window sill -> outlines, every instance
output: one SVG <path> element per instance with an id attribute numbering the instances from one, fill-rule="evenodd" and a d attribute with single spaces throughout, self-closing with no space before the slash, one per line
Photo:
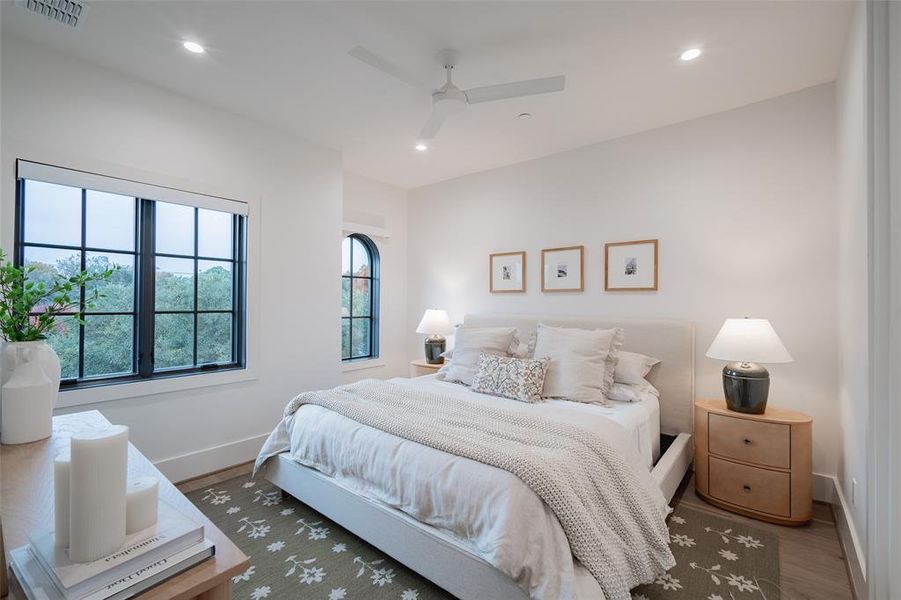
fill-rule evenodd
<path id="1" fill-rule="evenodd" d="M 342 372 L 348 372 L 360 370 L 380 368 L 385 366 L 385 362 L 381 359 L 375 358 L 377 359 L 361 359 L 353 361 L 342 362 L 341 369 Z"/>
<path id="2" fill-rule="evenodd" d="M 60 390 L 56 408 L 61 409 L 131 398 L 176 392 L 187 390 L 257 380 L 256 374 L 246 368 L 229 370 L 219 373 L 197 373 L 188 375 L 127 383 L 118 383 L 80 389 Z"/>

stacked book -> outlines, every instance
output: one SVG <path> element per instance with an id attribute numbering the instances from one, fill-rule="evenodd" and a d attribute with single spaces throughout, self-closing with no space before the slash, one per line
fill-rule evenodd
<path id="1" fill-rule="evenodd" d="M 215 547 L 204 535 L 203 526 L 195 523 L 161 500 L 156 524 L 146 529 L 127 536 L 125 544 L 120 550 L 107 557 L 88 563 L 75 563 L 70 560 L 66 549 L 55 546 L 53 531 L 30 538 L 31 543 L 10 551 L 10 565 L 28 600 L 118 600 L 132 597 L 188 569 L 214 555 Z"/>

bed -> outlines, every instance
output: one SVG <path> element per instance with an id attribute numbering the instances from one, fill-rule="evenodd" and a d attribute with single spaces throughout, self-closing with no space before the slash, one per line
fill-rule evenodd
<path id="1" fill-rule="evenodd" d="M 566 536 L 550 509 L 515 476 L 504 470 L 427 447 L 362 424 L 320 406 L 303 406 L 305 418 L 292 421 L 275 448 L 290 448 L 266 461 L 262 471 L 271 482 L 461 599 L 600 598 L 604 595 L 595 577 L 570 554 Z M 624 450 L 632 469 L 655 487 L 655 502 L 664 510 L 692 460 L 690 438 L 694 345 L 692 325 L 678 321 L 499 315 L 467 315 L 463 324 L 475 327 L 517 327 L 524 337 L 531 334 L 539 324 L 599 329 L 617 326 L 625 330 L 624 349 L 656 356 L 662 360 L 648 378 L 660 392 L 659 402 L 615 403 L 610 407 L 555 401 L 526 405 L 531 413 L 553 415 L 554 419 L 578 423 Z M 465 387 L 428 377 L 393 382 L 397 389 L 455 397 L 477 396 L 487 406 L 508 405 L 511 401 L 476 394 Z M 661 456 L 661 433 L 670 441 Z"/>

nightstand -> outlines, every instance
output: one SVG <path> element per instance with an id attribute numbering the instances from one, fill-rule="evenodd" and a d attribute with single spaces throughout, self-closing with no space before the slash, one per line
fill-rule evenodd
<path id="1" fill-rule="evenodd" d="M 410 377 L 417 377 L 436 373 L 445 363 L 430 364 L 424 359 L 418 359 L 410 362 Z"/>
<path id="2" fill-rule="evenodd" d="M 801 525 L 810 520 L 812 508 L 812 418 L 802 413 L 770 407 L 761 415 L 740 413 L 728 410 L 723 400 L 697 400 L 694 407 L 694 434 L 695 446 L 694 463 L 696 492 L 706 501 L 721 508 L 758 519 L 784 525 Z"/>

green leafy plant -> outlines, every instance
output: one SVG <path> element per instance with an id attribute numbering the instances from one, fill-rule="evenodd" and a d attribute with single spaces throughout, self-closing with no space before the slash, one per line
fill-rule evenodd
<path id="1" fill-rule="evenodd" d="M 5 253 L 0 249 L 0 337 L 9 342 L 21 342 L 43 340 L 54 327 L 57 317 L 64 313 L 72 315 L 77 323 L 83 324 L 83 311 L 79 310 L 81 289 L 89 284 L 107 280 L 115 272 L 116 267 L 93 273 L 82 271 L 68 277 L 59 274 L 49 284 L 42 281 L 35 282 L 29 277 L 35 270 L 34 266 L 19 267 L 6 260 Z M 85 294 L 85 308 L 89 308 L 102 296 L 95 286 L 92 291 Z"/>

